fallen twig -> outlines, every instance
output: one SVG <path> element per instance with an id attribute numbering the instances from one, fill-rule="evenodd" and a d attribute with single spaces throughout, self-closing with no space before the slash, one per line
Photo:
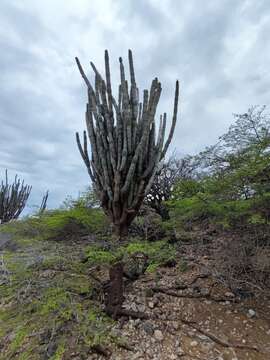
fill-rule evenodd
<path id="1" fill-rule="evenodd" d="M 196 322 L 181 318 L 180 321 L 185 324 L 193 328 L 197 331 L 211 339 L 211 340 L 224 347 L 229 348 L 236 348 L 240 349 L 251 350 L 262 353 L 266 353 L 261 349 L 260 349 L 256 346 L 245 344 L 247 345 L 235 343 L 226 342 L 228 341 L 219 338 L 213 334 L 206 331 L 200 328 L 196 323 Z"/>
<path id="2" fill-rule="evenodd" d="M 165 288 L 159 287 L 154 287 L 150 288 L 155 292 L 159 292 L 170 296 L 181 298 L 192 298 L 196 299 L 203 298 L 208 299 L 215 302 L 221 302 L 230 301 L 237 302 L 237 299 L 233 298 L 234 299 L 228 298 L 218 298 L 211 296 L 211 291 L 208 293 L 204 294 L 200 293 L 196 294 L 182 294 L 173 290 Z"/>

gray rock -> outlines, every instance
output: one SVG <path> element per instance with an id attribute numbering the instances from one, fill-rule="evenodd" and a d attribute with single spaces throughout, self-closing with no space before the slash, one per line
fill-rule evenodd
<path id="1" fill-rule="evenodd" d="M 176 351 L 177 354 L 181 357 L 185 355 L 185 352 L 184 351 L 180 346 Z"/>
<path id="2" fill-rule="evenodd" d="M 249 309 L 248 312 L 247 316 L 250 318 L 252 318 L 256 316 L 256 312 L 252 309 Z"/>
<path id="3" fill-rule="evenodd" d="M 180 326 L 179 322 L 175 321 L 173 321 L 172 324 L 173 329 L 177 331 L 178 329 L 179 331 Z"/>
<path id="4" fill-rule="evenodd" d="M 149 308 L 153 309 L 155 306 L 154 301 L 153 303 L 152 301 L 148 303 Z"/>
<path id="5" fill-rule="evenodd" d="M 142 324 L 142 328 L 145 332 L 146 333 L 149 335 L 153 335 L 154 333 L 154 329 L 153 325 L 149 322 L 145 322 Z"/>
<path id="6" fill-rule="evenodd" d="M 143 304 L 138 304 L 137 307 L 138 311 L 144 313 L 146 309 L 145 305 Z"/>
<path id="7" fill-rule="evenodd" d="M 209 289 L 207 288 L 202 288 L 200 291 L 201 295 L 206 296 L 209 294 Z"/>
<path id="8" fill-rule="evenodd" d="M 155 330 L 154 332 L 154 336 L 156 340 L 161 341 L 164 339 L 163 333 L 159 330 Z"/>

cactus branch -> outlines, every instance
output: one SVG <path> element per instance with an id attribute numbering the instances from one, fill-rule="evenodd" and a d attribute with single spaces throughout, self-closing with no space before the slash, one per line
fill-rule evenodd
<path id="1" fill-rule="evenodd" d="M 175 129 L 177 118 L 179 95 L 179 82 L 176 82 L 172 123 L 167 139 L 165 143 L 166 113 L 161 116 L 159 128 L 156 136 L 155 120 L 157 108 L 162 90 L 161 84 L 156 77 L 152 82 L 150 91 L 144 89 L 142 103 L 139 99 L 139 91 L 137 87 L 132 52 L 128 52 L 130 80 L 130 87 L 126 78 L 123 60 L 119 57 L 120 75 L 120 84 L 118 88 L 118 101 L 112 96 L 112 89 L 109 56 L 107 49 L 105 55 L 105 80 L 92 62 L 90 63 L 95 75 L 95 83 L 93 87 L 76 57 L 76 61 L 79 71 L 86 84 L 88 91 L 88 102 L 86 108 L 86 122 L 87 132 L 84 130 L 82 143 L 77 132 L 76 138 L 79 151 L 105 211 L 112 221 L 118 235 L 122 236 L 126 234 L 128 227 L 136 215 L 146 194 L 150 187 L 171 142 Z M 91 147 L 91 157 L 89 158 L 87 142 L 87 134 Z"/>
<path id="2" fill-rule="evenodd" d="M 0 186 L 0 224 L 6 223 L 12 220 L 17 219 L 23 210 L 25 206 L 31 191 L 32 187 L 24 184 L 24 181 L 21 181 L 16 174 L 13 184 L 9 184 L 8 179 L 8 173 L 6 169 L 5 174 L 5 181 L 1 181 Z"/>

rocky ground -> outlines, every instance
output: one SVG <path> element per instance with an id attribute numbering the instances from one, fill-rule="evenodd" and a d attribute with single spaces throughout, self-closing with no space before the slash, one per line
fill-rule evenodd
<path id="1" fill-rule="evenodd" d="M 0 251 L 2 255 L 0 266 L 0 360 L 13 359 L 25 360 L 38 359 L 48 359 L 55 360 L 76 359 L 147 360 L 189 360 L 193 359 L 208 360 L 270 360 L 270 300 L 266 293 L 251 293 L 235 294 L 211 273 L 211 259 L 202 253 L 194 256 L 191 245 L 187 246 L 187 250 L 180 252 L 173 267 L 160 267 L 154 271 L 145 273 L 126 287 L 125 309 L 140 312 L 146 314 L 147 319 L 121 319 L 110 326 L 110 338 L 118 341 L 108 340 L 104 346 L 78 348 L 79 340 L 86 331 L 78 328 L 81 323 L 80 314 L 92 304 L 86 295 L 88 282 L 86 269 L 79 264 L 84 247 L 37 241 L 33 244 L 26 240 L 18 244 L 11 236 L 1 234 L 0 239 Z M 60 289 L 61 301 L 54 297 L 52 302 L 47 293 L 56 287 Z M 60 325 L 47 335 L 45 334 L 56 318 Z M 9 285 L 9 277 L 13 272 L 18 277 Z M 64 338 L 68 339 L 68 352 L 62 346 Z M 30 328 L 29 332 L 21 333 L 25 326 Z M 50 301 L 50 305 L 44 302 L 43 297 Z M 68 292 L 71 296 L 67 299 L 64 294 Z M 84 322 L 86 328 L 92 325 Z M 59 312 L 59 307 L 63 307 L 64 311 Z M 12 285 L 16 294 L 11 291 Z M 31 328 L 34 321 L 38 322 Z"/>
<path id="2" fill-rule="evenodd" d="M 154 275 L 145 275 L 135 283 L 126 298 L 126 307 L 134 310 L 145 311 L 149 316 L 150 320 L 130 320 L 122 325 L 118 324 L 114 330 L 125 336 L 130 350 L 115 350 L 112 359 L 147 359 L 164 360 L 168 359 L 233 360 L 246 360 L 250 359 L 263 360 L 270 359 L 270 304 L 269 299 L 262 297 L 257 299 L 253 298 L 241 300 L 231 292 L 213 279 L 210 274 L 201 272 L 201 268 L 190 263 L 187 270 L 184 274 L 177 269 L 161 269 Z M 171 288 L 185 288 L 184 284 L 192 284 L 183 290 L 173 290 L 173 296 L 157 291 Z M 155 289 L 155 293 L 150 289 Z"/>

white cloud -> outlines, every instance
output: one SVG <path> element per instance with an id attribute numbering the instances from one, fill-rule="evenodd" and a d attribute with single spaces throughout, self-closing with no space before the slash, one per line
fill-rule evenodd
<path id="1" fill-rule="evenodd" d="M 104 48 L 109 48 L 114 86 L 116 89 L 119 77 L 118 56 L 126 57 L 128 48 L 133 49 L 138 82 L 142 88 L 149 85 L 153 77 L 158 75 L 163 85 L 163 92 L 159 108 L 160 113 L 166 110 L 171 115 L 175 79 L 179 77 L 181 85 L 181 98 L 180 117 L 171 149 L 176 148 L 179 153 L 195 152 L 215 141 L 232 121 L 232 112 L 245 112 L 249 106 L 255 104 L 269 104 L 270 80 L 268 68 L 270 59 L 270 45 L 268 41 L 270 30 L 270 5 L 268 1 L 216 0 L 204 2 L 196 0 L 186 2 L 169 0 L 128 1 L 96 0 L 57 0 L 37 1 L 1 0 L 0 27 L 1 66 L 0 111 L 1 134 L 0 157 L 1 174 L 6 167 L 22 175 L 33 185 L 32 202 L 38 203 L 44 191 L 50 189 L 50 206 L 56 206 L 69 194 L 75 194 L 90 182 L 76 147 L 73 132 L 84 129 L 85 87 L 75 66 L 74 57 L 78 55 L 90 74 L 89 60 L 93 61 L 102 72 Z"/>

